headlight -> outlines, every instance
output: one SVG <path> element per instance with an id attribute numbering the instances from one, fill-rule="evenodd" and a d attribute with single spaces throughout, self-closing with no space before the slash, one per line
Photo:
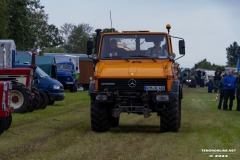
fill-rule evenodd
<path id="1" fill-rule="evenodd" d="M 53 89 L 60 89 L 60 86 L 58 85 L 53 85 Z"/>
<path id="2" fill-rule="evenodd" d="M 156 95 L 156 101 L 160 102 L 164 101 L 166 101 L 164 102 L 169 101 L 169 95 Z"/>
<path id="3" fill-rule="evenodd" d="M 96 100 L 101 101 L 106 101 L 107 99 L 107 95 L 103 95 L 99 94 L 100 95 L 96 95 Z"/>

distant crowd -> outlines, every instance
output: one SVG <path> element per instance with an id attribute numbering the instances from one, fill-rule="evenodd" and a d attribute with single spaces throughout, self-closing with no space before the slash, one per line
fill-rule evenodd
<path id="1" fill-rule="evenodd" d="M 230 112 L 233 108 L 233 103 L 234 99 L 237 99 L 237 105 L 236 110 L 239 111 L 240 111 L 240 70 L 237 77 L 233 76 L 233 72 L 234 71 L 230 70 L 228 71 L 228 75 L 223 75 L 221 80 L 220 80 L 218 85 L 218 89 L 220 96 L 218 105 L 218 109 L 221 109 L 222 105 L 222 100 L 223 102 L 223 110 L 230 110 Z"/>

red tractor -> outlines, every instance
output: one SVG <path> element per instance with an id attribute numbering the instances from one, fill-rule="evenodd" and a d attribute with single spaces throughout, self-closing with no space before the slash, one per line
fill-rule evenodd
<path id="1" fill-rule="evenodd" d="M 0 108 L 0 134 L 1 134 L 11 126 L 12 120 L 12 113 L 14 109 L 13 108 L 10 104 L 10 91 L 12 87 L 12 86 L 11 82 L 7 81 L 0 81 L 0 104 L 2 104 L 2 106 Z"/>
<path id="2" fill-rule="evenodd" d="M 10 96 L 11 101 L 10 103 L 14 108 L 14 112 L 21 113 L 32 111 L 36 108 L 40 100 L 39 92 L 37 88 L 33 86 L 34 81 L 33 80 L 33 73 L 35 68 L 36 70 L 35 59 L 35 54 L 33 54 L 33 58 L 31 68 L 14 68 L 15 60 L 15 54 L 16 48 L 15 44 L 13 40 L 0 40 L 0 80 L 7 81 L 11 81 L 12 83 L 12 88 Z"/>

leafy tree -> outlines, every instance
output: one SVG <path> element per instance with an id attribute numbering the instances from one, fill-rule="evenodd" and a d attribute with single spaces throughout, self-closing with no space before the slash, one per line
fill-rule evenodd
<path id="1" fill-rule="evenodd" d="M 92 27 L 87 24 L 83 23 L 76 26 L 74 24 L 74 26 L 67 40 L 67 45 L 66 43 L 64 47 L 68 53 L 85 53 L 86 49 L 86 45 L 87 41 L 90 37 L 92 29 Z"/>
<path id="2" fill-rule="evenodd" d="M 8 27 L 9 19 L 8 4 L 8 0 L 0 0 L 0 16 L 1 14 L 0 19 L 0 39 L 7 39 L 8 37 L 8 29 L 7 31 Z"/>
<path id="3" fill-rule="evenodd" d="M 50 48 L 45 48 L 44 51 L 46 53 L 66 53 L 65 49 L 62 47 L 52 47 Z"/>
<path id="4" fill-rule="evenodd" d="M 227 56 L 227 65 L 230 66 L 236 66 L 237 64 L 238 57 L 240 56 L 240 46 L 236 43 L 238 42 L 233 42 L 233 44 L 230 44 L 230 46 L 226 48 L 227 54 L 226 52 Z"/>
<path id="5" fill-rule="evenodd" d="M 102 33 L 117 32 L 119 32 L 114 28 L 106 28 L 102 30 Z"/>
<path id="6" fill-rule="evenodd" d="M 211 64 L 211 62 L 208 62 L 207 59 L 204 59 L 202 60 L 196 64 L 195 63 L 195 67 L 193 68 L 198 69 L 199 68 L 211 70 L 219 70 L 224 71 L 225 69 L 225 67 L 223 66 L 213 64 L 215 63 Z"/>
<path id="7" fill-rule="evenodd" d="M 195 69 L 200 68 L 212 70 L 213 68 L 213 67 L 210 62 L 207 61 L 207 59 L 204 59 L 196 64 L 195 65 Z"/>
<path id="8" fill-rule="evenodd" d="M 61 44 L 62 44 L 62 39 L 59 33 L 59 32 L 58 28 L 53 25 L 49 25 L 48 22 L 48 15 L 45 13 L 44 8 L 45 7 L 40 4 L 40 0 L 7 0 L 9 1 L 8 6 L 9 12 L 9 27 L 8 25 L 9 31 L 9 39 L 13 39 L 15 42 L 19 50 L 41 49 L 43 48 L 57 46 Z"/>
<path id="9" fill-rule="evenodd" d="M 43 49 L 45 48 L 54 47 L 62 44 L 62 38 L 57 27 L 51 24 L 50 26 L 48 23 L 48 16 L 43 9 L 44 7 L 40 5 L 40 0 L 33 0 L 35 1 L 30 1 L 29 6 L 31 13 L 30 21 L 32 22 L 31 28 L 33 32 L 33 38 L 35 43 L 34 44 L 33 48 L 35 49 L 39 49 L 39 48 Z"/>
<path id="10" fill-rule="evenodd" d="M 9 12 L 9 39 L 13 39 L 15 42 L 19 50 L 23 50 L 30 47 L 31 46 L 33 46 L 34 42 L 31 38 L 32 37 L 31 30 L 31 22 L 29 21 L 29 17 L 30 13 L 28 7 L 28 0 L 9 0 L 8 6 Z"/>
<path id="11" fill-rule="evenodd" d="M 63 41 L 64 45 L 67 45 L 69 36 L 71 35 L 72 31 L 74 28 L 74 24 L 70 23 L 64 23 L 66 24 L 62 24 L 64 25 L 60 27 L 60 31 L 59 31 L 61 36 L 63 37 Z"/>

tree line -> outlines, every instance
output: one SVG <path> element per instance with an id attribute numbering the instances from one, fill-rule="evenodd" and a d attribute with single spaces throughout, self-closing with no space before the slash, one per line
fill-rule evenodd
<path id="1" fill-rule="evenodd" d="M 65 23 L 59 28 L 52 24 L 48 24 L 48 14 L 46 14 L 44 10 L 44 6 L 41 5 L 40 0 L 0 0 L 0 35 L 0 39 L 13 39 L 15 42 L 18 50 L 36 50 L 38 49 L 51 52 L 83 53 L 87 52 L 86 51 L 86 41 L 90 38 L 93 28 L 88 24 L 82 23 L 77 25 Z"/>
<path id="2" fill-rule="evenodd" d="M 236 43 L 238 42 L 233 42 L 230 46 L 226 48 L 226 53 L 227 57 L 226 55 L 227 62 L 226 66 L 231 67 L 237 67 L 238 58 L 240 57 L 240 46 Z M 223 71 L 225 70 L 225 66 L 223 66 L 217 65 L 213 63 L 212 65 L 211 62 L 207 61 L 207 59 L 204 59 L 194 65 L 194 67 L 195 69 L 200 68 L 211 70 L 219 70 Z"/>

